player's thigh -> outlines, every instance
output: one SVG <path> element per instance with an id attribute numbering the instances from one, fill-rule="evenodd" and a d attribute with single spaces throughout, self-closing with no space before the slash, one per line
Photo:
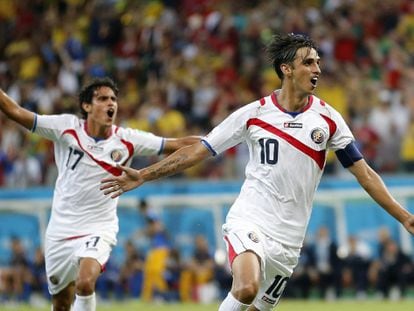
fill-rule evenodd
<path id="1" fill-rule="evenodd" d="M 232 264 L 233 280 L 233 289 L 241 288 L 249 284 L 258 286 L 261 280 L 261 267 L 260 258 L 257 254 L 250 250 L 241 253 L 235 257 Z"/>

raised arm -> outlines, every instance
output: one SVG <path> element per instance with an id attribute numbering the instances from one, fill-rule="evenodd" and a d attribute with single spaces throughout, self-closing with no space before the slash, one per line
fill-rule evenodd
<path id="1" fill-rule="evenodd" d="M 360 184 L 371 197 L 385 210 L 402 224 L 410 233 L 414 234 L 414 216 L 410 213 L 397 202 L 389 192 L 382 179 L 362 158 L 349 167 L 350 172 L 354 175 Z"/>
<path id="2" fill-rule="evenodd" d="M 165 144 L 163 149 L 163 153 L 165 154 L 169 154 L 183 147 L 191 145 L 196 143 L 200 141 L 202 137 L 198 136 L 184 136 L 186 137 L 176 138 L 169 138 L 165 139 Z"/>
<path id="3" fill-rule="evenodd" d="M 34 127 L 33 126 L 35 115 L 34 113 L 20 106 L 10 97 L 2 90 L 0 88 L 0 110 L 11 119 L 30 130 Z"/>
<path id="4" fill-rule="evenodd" d="M 162 160 L 148 167 L 138 170 L 123 166 L 119 166 L 123 171 L 123 175 L 107 178 L 102 180 L 101 190 L 103 190 L 105 195 L 111 194 L 111 198 L 115 198 L 119 196 L 124 192 L 131 190 L 138 187 L 146 182 L 175 174 L 184 170 L 200 162 L 210 156 L 211 152 L 200 142 L 181 148 Z"/>

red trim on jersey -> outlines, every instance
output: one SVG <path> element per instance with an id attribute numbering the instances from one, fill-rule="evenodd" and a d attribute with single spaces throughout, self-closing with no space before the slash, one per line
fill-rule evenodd
<path id="1" fill-rule="evenodd" d="M 67 134 L 72 135 L 76 140 L 80 148 L 94 161 L 100 166 L 107 171 L 113 175 L 118 176 L 122 175 L 122 170 L 119 169 L 103 161 L 94 158 L 81 144 L 78 136 L 75 130 L 71 129 L 69 129 L 64 131 L 62 135 Z"/>
<path id="2" fill-rule="evenodd" d="M 247 121 L 247 128 L 252 125 L 260 127 L 267 131 L 276 135 L 283 139 L 297 149 L 312 158 L 316 162 L 320 169 L 323 169 L 326 155 L 325 150 L 318 151 L 313 149 L 306 145 L 301 142 L 294 137 L 282 131 L 270 124 L 266 123 L 266 122 L 256 118 L 254 118 Z"/>
<path id="3" fill-rule="evenodd" d="M 62 239 L 65 241 L 73 240 L 85 237 L 86 236 L 91 235 L 89 234 L 83 234 L 85 235 L 74 236 Z"/>
<path id="4" fill-rule="evenodd" d="M 274 91 L 271 95 L 271 97 L 272 101 L 277 108 L 283 112 L 288 113 L 293 113 L 289 111 L 288 111 L 284 108 L 278 103 L 277 97 L 275 92 Z M 307 110 L 312 106 L 313 100 L 313 96 L 308 96 L 308 102 L 299 113 L 305 112 Z"/>
<path id="5" fill-rule="evenodd" d="M 263 106 L 265 105 L 265 98 L 261 98 L 260 101 L 260 105 Z"/>
<path id="6" fill-rule="evenodd" d="M 237 255 L 237 254 L 234 249 L 226 235 L 224 238 L 227 244 L 228 248 L 228 256 L 230 267 L 232 264 L 232 263 Z"/>
<path id="7" fill-rule="evenodd" d="M 320 100 L 320 104 L 323 106 L 327 105 L 326 104 L 323 100 Z"/>
<path id="8" fill-rule="evenodd" d="M 329 129 L 329 139 L 333 136 L 337 129 L 337 125 L 336 125 L 335 121 L 328 117 L 322 114 L 320 114 L 324 120 L 328 123 Z"/>
<path id="9" fill-rule="evenodd" d="M 121 142 L 127 147 L 129 156 L 128 157 L 124 162 L 123 164 L 124 166 L 126 162 L 132 157 L 134 152 L 134 148 L 133 144 L 129 142 L 122 139 L 121 138 Z"/>

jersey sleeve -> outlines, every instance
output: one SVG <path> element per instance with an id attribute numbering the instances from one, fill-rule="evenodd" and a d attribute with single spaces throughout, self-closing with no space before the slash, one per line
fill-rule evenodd
<path id="1" fill-rule="evenodd" d="M 240 143 L 244 140 L 247 128 L 246 124 L 252 113 L 252 112 L 256 110 L 257 105 L 258 104 L 254 102 L 243 107 L 237 110 L 231 114 L 218 125 L 206 136 L 202 139 L 202 143 L 210 150 L 213 155 L 217 155 L 230 148 Z"/>
<path id="2" fill-rule="evenodd" d="M 63 131 L 69 128 L 73 128 L 76 122 L 79 122 L 79 120 L 76 116 L 67 114 L 63 114 L 61 115 L 35 115 L 35 120 L 32 132 L 37 134 L 43 137 L 54 141 L 58 140 L 61 135 Z"/>
<path id="3" fill-rule="evenodd" d="M 126 137 L 126 139 L 134 145 L 134 155 L 142 155 L 146 156 L 153 155 L 158 155 L 162 153 L 164 145 L 164 137 L 157 136 L 151 133 L 138 130 L 134 129 L 124 129 Z"/>
<path id="4" fill-rule="evenodd" d="M 329 148 L 335 151 L 345 149 L 351 142 L 356 141 L 351 131 L 342 116 L 335 110 L 332 107 L 330 110 L 330 115 L 336 127 L 335 131 L 330 139 L 329 144 Z"/>

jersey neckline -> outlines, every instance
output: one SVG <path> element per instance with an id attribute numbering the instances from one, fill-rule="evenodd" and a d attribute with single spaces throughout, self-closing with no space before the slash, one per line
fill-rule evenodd
<path id="1" fill-rule="evenodd" d="M 308 103 L 303 107 L 301 111 L 297 112 L 292 112 L 287 110 L 280 105 L 277 99 L 276 93 L 279 91 L 274 91 L 273 93 L 272 91 L 271 98 L 273 103 L 277 108 L 283 112 L 288 114 L 292 116 L 293 117 L 295 117 L 300 114 L 304 112 L 309 109 L 312 105 L 313 101 L 313 97 L 312 95 L 308 96 Z"/>

